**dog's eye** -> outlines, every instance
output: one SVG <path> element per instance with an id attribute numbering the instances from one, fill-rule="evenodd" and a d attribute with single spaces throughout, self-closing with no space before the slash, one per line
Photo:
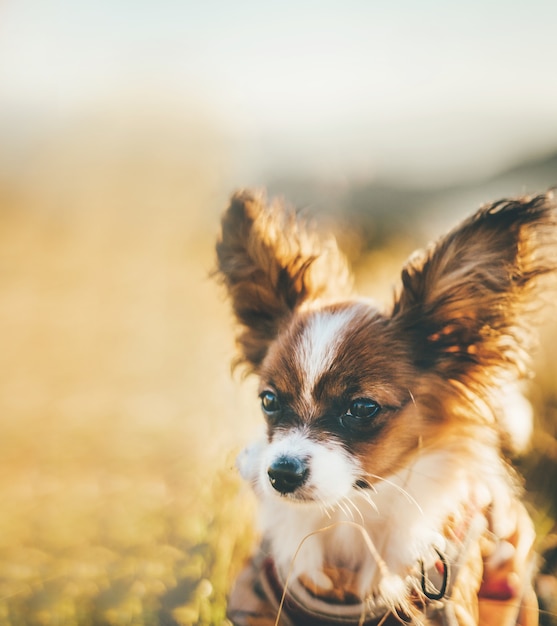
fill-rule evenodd
<path id="1" fill-rule="evenodd" d="M 358 398 L 351 403 L 350 408 L 348 414 L 354 417 L 363 419 L 372 417 L 376 415 L 379 411 L 381 407 L 378 403 L 371 399 L 363 398 Z"/>
<path id="2" fill-rule="evenodd" d="M 272 392 L 267 390 L 260 394 L 261 404 L 264 412 L 268 414 L 272 414 L 277 413 L 280 409 L 280 403 L 276 394 Z"/>
<path id="3" fill-rule="evenodd" d="M 367 398 L 357 398 L 351 403 L 348 411 L 340 418 L 343 425 L 348 428 L 362 428 L 368 425 L 371 419 L 378 414 L 382 407 L 374 400 Z"/>

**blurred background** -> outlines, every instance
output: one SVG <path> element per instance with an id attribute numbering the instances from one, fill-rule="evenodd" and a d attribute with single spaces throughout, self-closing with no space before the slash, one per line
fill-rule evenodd
<path id="1" fill-rule="evenodd" d="M 373 0 L 270 2 L 264 0 L 136 1 L 3 0 L 0 7 L 0 623 L 8 625 L 156 625 L 223 624 L 227 588 L 253 543 L 251 496 L 240 486 L 233 457 L 260 424 L 253 382 L 232 378 L 233 329 L 222 290 L 209 278 L 219 217 L 232 190 L 245 186 L 265 187 L 270 195 L 282 195 L 338 235 L 364 293 L 388 300 L 402 260 L 481 203 L 509 195 L 540 192 L 557 183 L 557 83 L 555 79 L 557 4 L 542 0 L 447 3 L 440 0 L 380 2 Z M 532 453 L 520 462 L 527 475 L 531 503 L 542 538 L 552 530 L 556 513 L 557 327 L 554 309 L 544 330 L 530 395 L 539 419 Z"/>

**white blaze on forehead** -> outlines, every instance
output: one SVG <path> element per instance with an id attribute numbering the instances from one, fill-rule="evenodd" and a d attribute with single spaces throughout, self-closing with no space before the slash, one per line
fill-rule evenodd
<path id="1" fill-rule="evenodd" d="M 315 313 L 309 318 L 297 350 L 298 362 L 303 373 L 304 385 L 304 394 L 306 398 L 310 399 L 311 392 L 320 376 L 330 368 L 336 357 L 339 344 L 345 335 L 347 325 L 357 312 L 357 308 L 350 308 L 345 310 L 336 312 L 322 311 Z"/>

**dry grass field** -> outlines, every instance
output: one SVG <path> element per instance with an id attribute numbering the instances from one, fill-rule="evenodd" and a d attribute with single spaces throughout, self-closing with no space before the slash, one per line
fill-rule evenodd
<path id="1" fill-rule="evenodd" d="M 209 277 L 216 220 L 206 219 L 213 233 L 204 232 L 199 217 L 212 209 L 218 214 L 210 173 L 213 164 L 202 151 L 163 157 L 159 153 L 138 155 L 125 138 L 109 157 L 106 136 L 96 154 L 79 149 L 74 138 L 35 155 L 26 168 L 0 184 L 0 623 L 8 625 L 158 624 L 219 624 L 224 618 L 224 596 L 229 579 L 249 547 L 248 502 L 241 500 L 233 457 L 255 421 L 255 412 L 242 416 L 246 393 L 231 379 L 232 333 L 221 295 Z"/>
<path id="2" fill-rule="evenodd" d="M 242 403 L 228 373 L 232 342 L 215 287 L 204 279 L 209 267 L 209 255 L 182 232 L 162 234 L 146 229 L 93 228 L 88 224 L 36 223 L 36 217 L 9 216 L 1 219 L 1 336 L 0 539 L 0 624 L 155 624 L 159 618 L 165 623 L 219 623 L 223 617 L 223 594 L 233 566 L 246 548 L 245 507 L 236 497 L 237 485 L 232 456 L 250 419 L 235 425 L 225 421 Z"/>
<path id="3" fill-rule="evenodd" d="M 232 379 L 229 366 L 233 350 L 232 327 L 222 293 L 208 276 L 213 263 L 212 248 L 219 210 L 226 199 L 215 192 L 214 163 L 203 152 L 162 159 L 156 151 L 141 159 L 124 155 L 105 157 L 101 148 L 96 160 L 70 143 L 64 149 L 44 150 L 22 174 L 3 179 L 0 188 L 0 624 L 8 626 L 114 626 L 224 624 L 226 589 L 253 543 L 251 496 L 242 489 L 234 468 L 234 455 L 256 426 L 259 418 L 252 383 Z M 550 325 L 539 361 L 540 375 L 532 393 L 546 432 L 537 439 L 540 447 L 526 467 L 530 474 L 549 478 L 557 418 L 556 360 L 553 351 L 557 334 Z M 378 285 L 395 279 L 400 257 L 410 251 L 398 249 L 393 253 L 373 253 L 379 273 L 362 264 L 359 283 Z M 555 510 L 544 504 L 548 487 L 539 477 L 538 522 L 544 533 L 552 528 Z"/>

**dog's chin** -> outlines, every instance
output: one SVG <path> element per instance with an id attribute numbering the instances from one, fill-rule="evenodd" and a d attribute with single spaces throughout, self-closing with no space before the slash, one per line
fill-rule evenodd
<path id="1" fill-rule="evenodd" d="M 297 506 L 314 506 L 324 510 L 335 510 L 351 497 L 372 489 L 371 485 L 366 480 L 356 480 L 353 484 L 351 488 L 347 489 L 341 493 L 332 493 L 328 490 L 321 490 L 312 486 L 300 488 L 291 493 L 281 493 L 275 490 L 268 481 L 262 490 L 265 496 L 276 502 L 280 502 Z"/>
<path id="2" fill-rule="evenodd" d="M 286 504 L 291 504 L 297 506 L 307 506 L 318 505 L 320 504 L 326 506 L 322 501 L 309 493 L 299 492 L 283 494 L 270 490 L 270 495 L 273 499 Z"/>

